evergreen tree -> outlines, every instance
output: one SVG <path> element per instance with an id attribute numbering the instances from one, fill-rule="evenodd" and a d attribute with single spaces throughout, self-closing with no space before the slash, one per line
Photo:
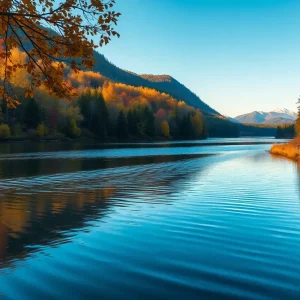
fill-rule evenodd
<path id="1" fill-rule="evenodd" d="M 155 136 L 155 118 L 152 111 L 147 107 L 146 107 L 143 113 L 143 117 L 145 121 L 145 126 L 146 134 L 151 137 Z"/>
<path id="2" fill-rule="evenodd" d="M 0 113 L 1 111 L 1 122 L 4 122 L 8 123 L 9 121 L 9 109 L 7 105 L 7 101 L 4 100 L 4 98 L 1 102 Z"/>
<path id="3" fill-rule="evenodd" d="M 92 123 L 92 131 L 96 134 L 102 139 L 106 139 L 108 134 L 109 118 L 108 111 L 104 100 L 102 94 L 97 93 L 94 98 L 94 109 Z"/>
<path id="4" fill-rule="evenodd" d="M 191 139 L 195 137 L 195 134 L 192 122 L 190 116 L 191 115 L 187 115 L 183 117 L 180 123 L 180 133 L 181 137 L 187 139 Z"/>
<path id="5" fill-rule="evenodd" d="M 92 94 L 89 89 L 89 91 L 81 95 L 78 101 L 81 113 L 84 118 L 83 125 L 89 129 L 97 135 L 102 139 L 106 139 L 108 134 L 109 120 L 109 116 L 108 112 L 102 93 L 98 93 L 97 91 Z"/>
<path id="6" fill-rule="evenodd" d="M 84 93 L 82 93 L 78 100 L 79 108 L 80 106 L 80 111 L 84 118 L 84 120 L 83 124 L 87 127 L 88 127 L 88 121 L 90 116 L 89 113 L 89 103 L 91 100 L 91 94 L 89 89 L 88 92 Z"/>
<path id="7" fill-rule="evenodd" d="M 294 127 L 295 127 L 295 132 L 297 137 L 299 137 L 300 135 L 300 109 L 298 109 L 298 118 L 296 119 Z"/>
<path id="8" fill-rule="evenodd" d="M 24 102 L 25 106 L 24 119 L 24 123 L 30 128 L 36 128 L 41 122 L 41 112 L 38 103 L 32 97 Z"/>
<path id="9" fill-rule="evenodd" d="M 126 117 L 123 111 L 121 110 L 119 113 L 119 115 L 117 121 L 117 126 L 116 128 L 117 132 L 117 136 L 120 140 L 124 140 L 124 139 L 128 138 L 128 126 L 127 122 Z"/>

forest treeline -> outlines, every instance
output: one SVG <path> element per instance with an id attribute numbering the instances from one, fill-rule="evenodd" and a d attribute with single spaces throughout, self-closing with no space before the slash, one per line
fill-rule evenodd
<path id="1" fill-rule="evenodd" d="M 19 99 L 20 103 L 16 108 L 8 108 L 5 100 L 1 100 L 0 119 L 0 138 L 5 139 L 10 137 L 21 138 L 61 138 L 65 137 L 76 138 L 81 136 L 103 140 L 153 139 L 157 138 L 172 139 L 199 139 L 207 137 L 203 116 L 200 110 L 187 105 L 184 101 L 177 100 L 169 95 L 150 88 L 142 87 L 136 87 L 110 81 L 99 73 L 88 71 L 72 72 L 66 64 L 64 72 L 65 82 L 73 88 L 74 95 L 71 102 L 49 95 L 42 86 L 34 92 L 34 98 L 25 98 L 22 93 L 28 83 L 27 74 L 21 70 L 14 73 L 13 82 L 16 92 L 20 95 Z M 13 54 L 13 59 L 22 63 L 25 58 L 22 52 L 15 50 Z"/>
<path id="2" fill-rule="evenodd" d="M 295 130 L 295 125 L 293 124 L 282 124 L 277 126 L 276 131 L 275 137 L 278 138 L 294 138 L 296 133 Z"/>
<path id="3" fill-rule="evenodd" d="M 238 123 L 239 130 L 240 132 L 240 136 L 268 136 L 275 137 L 276 129 L 276 125 L 262 124 L 256 124 Z"/>
<path id="4" fill-rule="evenodd" d="M 65 84 L 71 87 L 74 95 L 71 101 L 59 99 L 53 95 L 49 95 L 48 91 L 42 86 L 34 91 L 34 98 L 25 98 L 23 94 L 29 83 L 28 76 L 25 70 L 20 69 L 15 72 L 11 80 L 15 90 L 19 97 L 20 104 L 15 108 L 9 108 L 4 100 L 0 101 L 0 139 L 33 139 L 37 138 L 50 139 L 77 138 L 81 137 L 94 138 L 104 141 L 117 140 L 143 140 L 166 139 L 201 139 L 207 137 L 238 137 L 242 135 L 275 135 L 275 128 L 258 128 L 252 125 L 243 125 L 234 123 L 220 115 L 204 114 L 198 109 L 188 105 L 184 101 L 176 99 L 168 94 L 153 88 L 138 86 L 115 82 L 97 72 L 87 71 L 74 72 L 65 64 L 63 77 Z M 25 61 L 27 55 L 15 48 L 12 52 L 12 60 L 21 64 Z M 5 70 L 0 67 L 0 78 L 2 78 Z M 153 80 L 159 80 L 155 76 Z M 173 80 L 168 78 L 163 80 Z"/>

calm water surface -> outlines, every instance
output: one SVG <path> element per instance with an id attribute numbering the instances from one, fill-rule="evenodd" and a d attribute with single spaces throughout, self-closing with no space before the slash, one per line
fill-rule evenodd
<path id="1" fill-rule="evenodd" d="M 300 168 L 294 161 L 271 156 L 267 151 L 274 139 L 249 139 L 216 139 L 194 142 L 98 145 L 94 144 L 0 144 L 0 285 L 1 299 L 34 299 L 59 298 L 63 299 L 112 298 L 190 298 L 209 297 L 213 298 L 286 299 L 300 299 Z"/>

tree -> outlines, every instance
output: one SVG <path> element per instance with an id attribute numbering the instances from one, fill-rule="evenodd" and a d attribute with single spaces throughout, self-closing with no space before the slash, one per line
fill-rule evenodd
<path id="1" fill-rule="evenodd" d="M 191 118 L 192 123 L 195 134 L 197 138 L 201 138 L 205 136 L 205 134 L 204 121 L 203 116 L 199 110 L 196 111 L 196 112 Z"/>
<path id="2" fill-rule="evenodd" d="M 161 130 L 162 134 L 166 137 L 170 137 L 170 130 L 169 125 L 167 121 L 163 121 L 161 125 Z"/>
<path id="3" fill-rule="evenodd" d="M 24 121 L 26 125 L 30 128 L 36 128 L 40 122 L 41 120 L 41 115 L 39 106 L 37 102 L 33 99 L 28 99 L 28 102 L 27 100 L 25 110 L 24 117 Z"/>
<path id="4" fill-rule="evenodd" d="M 70 120 L 67 128 L 67 135 L 72 138 L 74 138 L 79 137 L 81 133 L 81 129 L 77 126 L 76 120 L 74 118 Z"/>
<path id="5" fill-rule="evenodd" d="M 276 130 L 275 137 L 276 138 L 294 138 L 295 134 L 295 132 L 296 124 L 292 124 L 286 123 L 288 124 L 282 124 L 278 125 Z M 299 121 L 298 124 L 298 129 L 300 129 L 299 126 Z"/>
<path id="6" fill-rule="evenodd" d="M 296 136 L 300 136 L 300 107 L 298 110 L 298 118 L 296 119 L 295 126 L 294 124 Z"/>
<path id="7" fill-rule="evenodd" d="M 136 136 L 138 136 L 139 135 L 138 122 L 139 121 L 138 116 L 136 110 L 129 110 L 127 116 L 128 127 L 128 131 L 131 135 Z"/>
<path id="8" fill-rule="evenodd" d="M 50 93 L 55 95 L 59 98 L 70 98 L 72 94 L 72 87 L 66 83 L 62 76 L 65 63 L 69 64 L 71 69 L 76 72 L 83 68 L 91 68 L 93 64 L 93 50 L 99 46 L 109 43 L 112 36 L 119 36 L 112 26 L 117 24 L 120 13 L 113 11 L 115 0 L 66 0 L 61 2 L 54 0 L 41 0 L 37 1 L 23 0 L 8 0 L 0 2 L 0 37 L 2 41 L 0 45 L 0 62 L 4 67 L 4 72 L 1 78 L 0 97 L 6 99 L 9 105 L 15 107 L 18 102 L 11 91 L 11 80 L 14 73 L 20 69 L 26 70 L 30 77 L 30 84 L 25 93 L 29 97 L 33 97 L 34 87 L 44 86 Z M 26 61 L 22 63 L 11 61 L 12 52 L 14 48 L 19 48 L 26 53 Z M 95 45 L 93 41 L 95 36 L 99 36 L 99 44 Z"/>
<path id="9" fill-rule="evenodd" d="M 128 127 L 126 117 L 123 111 L 121 110 L 118 117 L 117 122 L 117 137 L 120 139 L 126 139 L 128 136 Z"/>
<path id="10" fill-rule="evenodd" d="M 0 124 L 0 139 L 4 139 L 10 137 L 11 133 L 9 126 L 6 124 Z"/>
<path id="11" fill-rule="evenodd" d="M 48 131 L 45 125 L 43 124 L 45 123 L 42 123 L 38 125 L 36 131 L 38 137 L 41 138 L 46 136 L 47 135 L 47 131 Z"/>
<path id="12" fill-rule="evenodd" d="M 109 118 L 107 108 L 105 102 L 101 93 L 96 93 L 95 97 L 94 114 L 92 125 L 92 131 L 96 133 L 101 139 L 105 139 L 107 138 L 109 122 Z"/>
<path id="13" fill-rule="evenodd" d="M 180 123 L 179 129 L 180 127 L 180 133 L 181 137 L 187 139 L 191 139 L 195 137 L 195 133 L 192 122 L 190 116 L 191 115 L 188 115 L 184 116 Z"/>
<path id="14" fill-rule="evenodd" d="M 105 139 L 108 135 L 109 119 L 108 111 L 102 94 L 95 90 L 94 89 L 92 94 L 90 89 L 87 92 L 83 93 L 80 97 L 78 101 L 79 107 L 80 105 L 80 110 L 84 118 L 83 125 L 100 137 L 101 139 Z"/>
<path id="15" fill-rule="evenodd" d="M 146 134 L 151 137 L 153 137 L 155 134 L 155 119 L 152 111 L 147 107 L 146 107 L 143 113 L 143 117 L 145 121 L 145 126 Z"/>

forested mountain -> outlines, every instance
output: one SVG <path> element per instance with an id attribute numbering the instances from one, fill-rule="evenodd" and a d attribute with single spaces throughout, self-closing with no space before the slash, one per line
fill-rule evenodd
<path id="1" fill-rule="evenodd" d="M 207 105 L 197 96 L 187 88 L 169 75 L 150 75 L 146 74 L 140 75 L 120 69 L 112 64 L 102 55 L 95 52 L 95 65 L 93 71 L 82 71 L 78 73 L 71 72 L 67 63 L 64 72 L 66 83 L 70 85 L 78 95 L 85 93 L 79 99 L 75 97 L 72 102 L 68 103 L 62 99 L 57 99 L 47 96 L 43 90 L 38 92 L 34 101 L 21 100 L 21 106 L 15 111 L 7 110 L 3 102 L 0 112 L 0 122 L 10 127 L 5 129 L 6 133 L 1 135 L 6 136 L 9 128 L 14 136 L 24 136 L 30 131 L 30 135 L 49 136 L 56 136 L 57 132 L 68 137 L 76 137 L 82 135 L 95 136 L 104 140 L 113 138 L 130 139 L 166 138 L 183 139 L 203 138 L 207 135 L 213 137 L 236 137 L 240 135 L 240 129 L 237 123 L 232 122 Z M 24 89 L 28 81 L 25 75 L 21 72 L 15 76 L 13 84 Z M 16 59 L 23 60 L 23 54 L 16 51 Z M 35 134 L 33 129 L 38 130 Z"/>
<path id="2" fill-rule="evenodd" d="M 263 124 L 261 123 L 266 124 L 275 125 L 287 123 L 293 123 L 297 117 L 297 113 L 290 111 L 286 109 L 278 109 L 268 112 L 258 111 L 254 111 L 250 113 L 237 116 L 235 119 L 242 123 Z"/>
<path id="3" fill-rule="evenodd" d="M 209 106 L 205 103 L 195 94 L 182 84 L 170 76 L 166 75 L 139 75 L 132 72 L 123 70 L 114 65 L 110 62 L 101 54 L 95 51 L 94 56 L 96 63 L 93 70 L 100 73 L 104 76 L 111 80 L 129 85 L 136 86 L 141 86 L 146 87 L 153 88 L 161 92 L 167 93 L 176 99 L 185 101 L 189 105 L 200 109 L 203 113 L 214 114 L 219 114 L 218 112 Z"/>
<path id="4" fill-rule="evenodd" d="M 121 69 L 106 59 L 103 55 L 96 51 L 94 51 L 94 56 L 95 64 L 93 68 L 93 72 L 98 72 L 106 78 L 115 82 L 122 83 L 133 86 L 138 87 L 142 86 L 155 89 L 158 91 L 169 94 L 169 95 L 178 100 L 182 100 L 189 105 L 200 109 L 202 113 L 207 114 L 213 114 L 220 115 L 219 113 L 204 102 L 195 94 L 190 90 L 182 84 L 172 77 L 168 75 L 151 75 L 147 74 L 139 75 L 133 72 Z M 27 50 L 32 50 L 32 45 L 27 41 L 25 41 L 24 45 Z M 53 34 L 56 34 L 50 30 Z M 22 36 L 22 33 L 19 34 Z"/>
<path id="5" fill-rule="evenodd" d="M 52 139 L 85 137 L 98 139 L 103 141 L 122 140 L 185 139 L 199 139 L 207 137 L 203 115 L 199 109 L 188 105 L 183 101 L 153 88 L 126 84 L 113 81 L 98 72 L 90 71 L 72 71 L 66 63 L 63 70 L 63 79 L 72 91 L 73 96 L 69 101 L 47 93 L 46 87 L 42 85 L 36 89 L 32 98 L 24 98 L 24 92 L 30 81 L 27 73 L 22 70 L 15 72 L 11 78 L 11 82 L 19 96 L 20 105 L 13 109 L 7 106 L 7 102 L 3 98 L 0 102 L 0 139 L 15 138 L 48 138 Z M 15 48 L 11 56 L 13 60 L 23 64 L 26 58 L 23 52 Z"/>

